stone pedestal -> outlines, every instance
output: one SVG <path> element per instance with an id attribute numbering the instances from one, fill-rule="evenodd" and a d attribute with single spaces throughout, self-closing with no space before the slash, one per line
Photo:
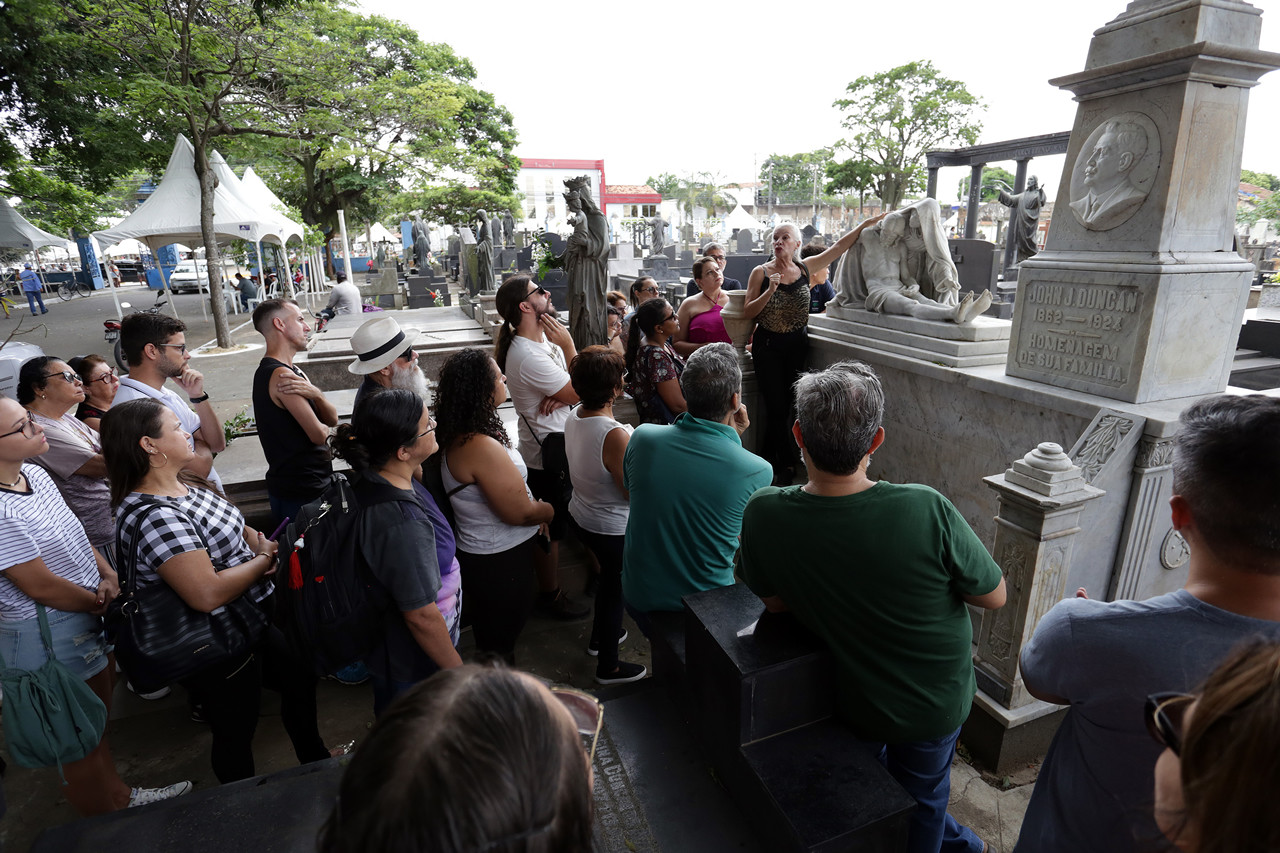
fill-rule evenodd
<path id="1" fill-rule="evenodd" d="M 1082 512 L 1089 501 L 1104 496 L 1104 492 L 1087 484 L 1084 469 L 1074 464 L 1058 444 L 1044 442 L 1002 474 L 984 480 L 999 495 L 999 509 L 993 553 L 1005 577 L 1008 599 L 1003 608 L 983 613 L 975 665 L 980 694 L 974 712 L 965 724 L 964 741 L 975 757 L 994 772 L 1002 773 L 1042 755 L 1060 721 L 1060 709 L 1028 695 L 1018 670 L 1019 655 L 1043 614 L 1062 598 Z"/>
<path id="2" fill-rule="evenodd" d="M 1079 105 L 1045 252 L 1021 263 L 1008 375 L 1136 403 L 1219 392 L 1225 388 L 1253 267 L 1232 251 L 1236 188 L 1240 168 L 1249 88 L 1266 72 L 1280 66 L 1280 55 L 1259 51 L 1260 10 L 1241 2 L 1135 0 L 1122 15 L 1095 33 L 1085 70 L 1050 82 L 1073 92 Z"/>
<path id="3" fill-rule="evenodd" d="M 972 367 L 1005 363 L 1009 345 L 1010 322 L 980 315 L 967 324 L 924 320 L 900 315 L 890 315 L 839 306 L 833 302 L 828 304 L 825 316 L 810 317 L 811 332 L 879 352 L 910 357 L 954 367 Z"/>
<path id="4" fill-rule="evenodd" d="M 985 478 L 984 482 L 998 494 L 999 508 L 993 554 L 1004 574 L 1009 598 L 1003 608 L 984 613 L 976 662 L 979 687 L 1006 706 L 1014 710 L 1035 700 L 1027 693 L 1018 671 L 1018 656 L 1042 616 L 1062 598 L 1080 517 L 1086 503 L 1105 493 L 1087 484 L 1081 471 L 1056 443 L 1043 443 L 1002 474 Z"/>

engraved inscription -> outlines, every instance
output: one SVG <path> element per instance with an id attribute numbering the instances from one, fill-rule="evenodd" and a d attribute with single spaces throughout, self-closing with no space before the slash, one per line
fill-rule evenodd
<path id="1" fill-rule="evenodd" d="M 1016 358 L 1018 366 L 1059 374 L 1079 376 L 1115 386 L 1127 383 L 1132 367 L 1132 337 L 1137 314 L 1141 308 L 1141 295 L 1137 288 L 1109 285 L 1036 282 L 1029 285 L 1019 296 L 1023 303 L 1023 318 Z"/>

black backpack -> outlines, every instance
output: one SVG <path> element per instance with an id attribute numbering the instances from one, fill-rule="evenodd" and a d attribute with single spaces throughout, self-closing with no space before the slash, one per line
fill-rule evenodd
<path id="1" fill-rule="evenodd" d="M 343 474 L 335 474 L 321 497 L 305 506 L 279 537 L 278 568 L 276 579 L 276 620 L 298 660 L 311 661 L 316 675 L 328 675 L 364 657 L 381 641 L 393 602 L 387 590 L 377 581 L 363 556 L 359 534 L 361 510 L 375 504 L 406 499 L 403 492 L 389 485 L 358 478 L 353 486 Z"/>

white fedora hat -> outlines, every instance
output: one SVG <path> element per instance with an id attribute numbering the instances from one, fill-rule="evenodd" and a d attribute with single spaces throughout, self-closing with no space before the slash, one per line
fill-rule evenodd
<path id="1" fill-rule="evenodd" d="M 352 349 L 357 357 L 348 367 L 349 372 L 359 375 L 371 374 L 391 365 L 403 352 L 417 341 L 420 333 L 415 329 L 403 331 L 395 319 L 388 316 L 372 318 L 360 325 L 350 339 Z"/>

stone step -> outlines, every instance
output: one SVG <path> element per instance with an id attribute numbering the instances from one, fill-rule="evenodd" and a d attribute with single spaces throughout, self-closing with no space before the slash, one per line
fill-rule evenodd
<path id="1" fill-rule="evenodd" d="M 909 820 L 917 804 L 845 726 L 826 720 L 742 747 L 745 783 L 740 786 L 746 799 L 737 804 L 765 838 L 769 849 L 781 851 L 818 851 L 834 853 L 845 851 L 905 851 Z"/>

